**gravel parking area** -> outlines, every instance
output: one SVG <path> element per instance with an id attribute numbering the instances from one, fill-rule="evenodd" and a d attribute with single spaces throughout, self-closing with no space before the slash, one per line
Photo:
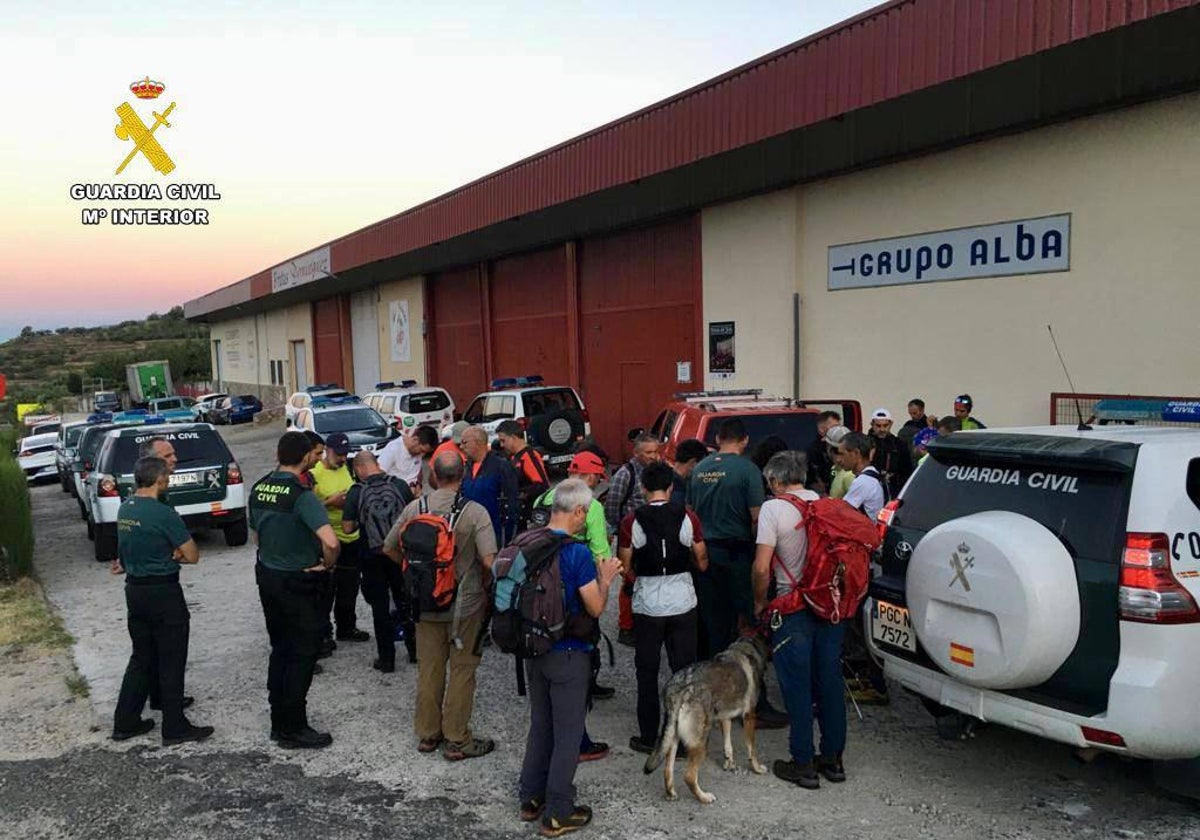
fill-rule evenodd
<path id="1" fill-rule="evenodd" d="M 74 659 L 91 686 L 92 728 L 78 714 L 27 725 L 3 738 L 0 768 L 0 834 L 7 836 L 335 837 L 432 836 L 526 837 L 535 833 L 516 819 L 515 786 L 529 716 L 516 691 L 512 659 L 488 649 L 480 673 L 473 728 L 499 744 L 492 756 L 456 764 L 417 753 L 411 727 L 416 666 L 401 666 L 389 676 L 371 670 L 374 644 L 342 644 L 315 681 L 309 704 L 314 725 L 335 734 L 332 748 L 310 753 L 287 753 L 269 746 L 265 678 L 267 643 L 253 578 L 254 547 L 228 548 L 217 531 L 200 539 L 201 564 L 182 573 L 193 621 L 187 688 L 197 699 L 192 721 L 216 726 L 217 734 L 207 743 L 162 750 L 155 736 L 118 747 L 105 740 L 128 649 L 121 582 L 94 560 L 74 502 L 54 485 L 34 489 L 39 576 L 75 640 Z M 851 709 L 846 783 L 809 793 L 743 767 L 730 774 L 719 769 L 720 731 L 714 733 L 702 781 L 718 801 L 703 807 L 682 790 L 679 802 L 663 801 L 661 775 L 643 776 L 643 758 L 626 747 L 634 728 L 635 683 L 631 649 L 618 647 L 616 668 L 603 670 L 600 681 L 617 687 L 616 698 L 600 702 L 588 720 L 592 736 L 614 746 L 610 758 L 581 766 L 577 776 L 580 800 L 595 807 L 596 821 L 585 837 L 939 837 L 1200 837 L 1192 805 L 1170 799 L 1153 788 L 1149 765 L 1103 756 L 1092 765 L 1079 764 L 1066 747 L 996 727 L 984 727 L 968 742 L 939 742 L 929 716 L 915 699 L 897 691 L 890 707 L 864 708 L 861 722 Z M 251 480 L 269 470 L 281 425 L 221 430 Z M 759 734 L 760 755 L 766 763 L 786 756 L 786 730 Z M 46 691 L 62 691 L 61 677 L 31 668 L 25 682 L 42 680 Z M 369 610 L 359 601 L 360 626 L 370 629 Z M 604 621 L 615 640 L 614 603 Z"/>

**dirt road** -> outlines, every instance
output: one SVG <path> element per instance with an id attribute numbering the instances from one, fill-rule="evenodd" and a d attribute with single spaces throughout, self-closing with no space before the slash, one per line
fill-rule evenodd
<path id="1" fill-rule="evenodd" d="M 512 660 L 488 649 L 480 673 L 473 728 L 497 740 L 498 751 L 483 759 L 454 764 L 416 752 L 411 729 L 415 671 L 406 665 L 386 676 L 370 669 L 374 644 L 342 644 L 315 682 L 309 701 L 314 725 L 334 732 L 334 746 L 312 754 L 285 753 L 269 746 L 265 688 L 266 638 L 253 581 L 253 547 L 227 548 L 218 531 L 203 537 L 201 564 L 182 575 L 193 618 L 187 689 L 198 698 L 191 719 L 218 727 L 208 743 L 163 750 L 154 736 L 118 748 L 105 739 L 129 644 L 123 624 L 122 584 L 94 561 L 73 501 L 52 484 L 34 490 L 39 575 L 75 640 L 75 661 L 91 687 L 91 714 L 64 712 L 62 676 L 52 667 L 30 668 L 18 680 L 39 712 L 5 720 L 0 767 L 0 835 L 16 837 L 383 837 L 405 832 L 415 836 L 525 837 L 534 832 L 516 819 L 515 787 L 527 725 L 526 703 L 516 695 Z M 596 838 L 719 837 L 759 838 L 1200 837 L 1193 808 L 1156 792 L 1147 764 L 1103 758 L 1091 766 L 1079 765 L 1065 747 L 990 726 L 967 742 L 941 742 L 920 703 L 898 691 L 890 708 L 864 708 L 861 722 L 851 711 L 846 783 L 810 792 L 741 769 L 729 774 L 710 759 L 702 779 L 718 800 L 705 807 L 685 795 L 678 802 L 663 802 L 660 775 L 643 776 L 643 758 L 626 747 L 634 728 L 635 683 L 631 649 L 618 647 L 616 667 L 602 672 L 602 682 L 616 686 L 616 698 L 599 703 L 588 721 L 593 737 L 613 744 L 611 757 L 579 768 L 579 800 L 595 807 L 596 823 L 585 834 Z M 225 432 L 231 447 L 250 478 L 269 469 L 279 429 L 247 426 Z M 764 760 L 786 757 L 786 731 L 759 733 Z M 368 608 L 359 602 L 360 627 L 370 627 Z M 15 666 L 0 656 L 0 681 Z M 719 735 L 714 735 L 710 755 L 720 754 Z M 614 631 L 615 604 L 604 622 Z"/>

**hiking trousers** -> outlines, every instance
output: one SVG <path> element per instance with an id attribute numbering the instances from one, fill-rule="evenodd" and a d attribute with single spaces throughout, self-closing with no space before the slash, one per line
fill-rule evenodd
<path id="1" fill-rule="evenodd" d="M 257 564 L 256 579 L 271 647 L 268 671 L 268 691 L 271 710 L 271 728 L 278 733 L 295 733 L 307 727 L 307 697 L 319 651 L 324 621 L 321 613 L 323 589 L 328 572 L 279 571 Z"/>
<path id="2" fill-rule="evenodd" d="M 334 636 L 334 621 L 338 634 L 347 634 L 356 629 L 356 605 L 360 582 L 360 540 L 340 543 L 340 552 L 337 566 L 329 573 L 323 576 L 325 584 L 322 593 L 323 637 L 328 638 Z M 329 620 L 332 611 L 333 621 Z"/>
<path id="3" fill-rule="evenodd" d="M 824 759 L 840 756 L 846 745 L 847 721 L 841 667 L 842 644 L 847 622 L 834 624 L 819 618 L 806 609 L 782 617 L 782 624 L 772 635 L 773 660 L 790 721 L 789 746 L 792 760 L 803 765 L 814 758 L 813 733 L 813 705 L 815 700 L 821 735 L 820 754 Z"/>
<path id="4" fill-rule="evenodd" d="M 385 662 L 395 662 L 395 633 L 397 622 L 393 617 L 391 606 L 394 602 L 400 617 L 399 625 L 403 628 L 405 644 L 410 651 L 415 651 L 415 633 L 410 610 L 408 595 L 400 567 L 386 555 L 367 552 L 361 557 L 361 586 L 363 597 L 371 607 L 378 657 Z"/>
<path id="5" fill-rule="evenodd" d="M 476 686 L 476 672 L 482 656 L 476 652 L 476 641 L 482 627 L 484 615 L 481 610 L 474 615 L 461 617 L 459 623 L 462 648 L 458 648 L 452 641 L 452 621 L 419 620 L 415 629 L 418 664 L 417 694 L 414 722 L 415 733 L 419 739 L 442 737 L 453 743 L 462 743 L 471 739 L 470 723 Z"/>
<path id="6" fill-rule="evenodd" d="M 738 637 L 740 626 L 753 626 L 755 619 L 753 612 L 752 567 L 756 545 L 751 541 L 712 539 L 706 541 L 709 554 L 709 569 L 696 575 L 697 591 L 701 619 L 708 642 L 710 656 L 722 651 Z"/>
<path id="7" fill-rule="evenodd" d="M 177 574 L 161 576 L 127 577 L 125 589 L 128 630 L 132 645 L 132 652 L 122 682 L 114 715 L 114 730 L 127 732 L 136 730 L 147 698 L 158 699 L 163 712 L 162 735 L 168 738 L 184 733 L 190 727 L 182 709 L 184 681 L 190 630 L 190 617 Z"/>
<path id="8" fill-rule="evenodd" d="M 564 819 L 574 811 L 576 791 L 573 781 L 578 764 L 581 739 L 584 730 L 591 666 L 590 652 L 578 650 L 554 650 L 526 662 L 530 711 L 530 725 L 519 783 L 519 798 L 521 802 L 544 796 L 548 817 Z"/>
<path id="9" fill-rule="evenodd" d="M 657 617 L 634 613 L 635 663 L 637 682 L 637 716 L 640 736 L 645 742 L 654 743 L 658 735 L 661 721 L 659 675 L 662 649 L 665 645 L 669 667 L 672 674 L 697 661 L 697 610 L 693 609 L 680 615 Z"/>

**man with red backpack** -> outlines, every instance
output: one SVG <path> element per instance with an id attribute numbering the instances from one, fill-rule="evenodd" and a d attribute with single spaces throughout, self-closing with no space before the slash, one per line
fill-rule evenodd
<path id="1" fill-rule="evenodd" d="M 470 726 L 487 604 L 485 581 L 497 551 L 496 536 L 488 511 L 481 505 L 464 498 L 461 491 L 465 465 L 455 453 L 444 453 L 432 464 L 439 489 L 408 504 L 384 541 L 383 552 L 401 565 L 416 619 L 417 691 L 414 723 L 420 752 L 431 753 L 441 748 L 444 759 L 453 761 L 483 756 L 494 750 L 492 739 L 473 737 Z"/>
<path id="2" fill-rule="evenodd" d="M 755 612 L 770 621 L 774 663 L 790 720 L 790 761 L 775 761 L 774 775 L 806 789 L 820 788 L 819 773 L 832 783 L 846 780 L 842 759 L 847 729 L 841 668 L 842 643 L 847 622 L 851 621 L 869 582 L 869 556 L 880 540 L 873 525 L 842 500 L 822 499 L 804 487 L 808 469 L 806 454 L 788 450 L 772 457 L 763 472 L 774 496 L 763 504 L 759 514 L 753 574 Z M 820 753 L 814 753 L 812 731 L 814 699 L 821 732 Z M 768 604 L 767 597 L 772 575 L 777 587 L 777 597 Z"/>

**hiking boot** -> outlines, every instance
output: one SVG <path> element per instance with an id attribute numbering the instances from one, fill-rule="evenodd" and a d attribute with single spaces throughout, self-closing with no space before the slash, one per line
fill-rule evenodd
<path id="1" fill-rule="evenodd" d="M 192 696 L 184 696 L 181 705 L 181 709 L 186 709 L 194 705 L 196 699 Z M 149 702 L 149 708 L 154 711 L 161 711 L 161 701 L 154 700 Z"/>
<path id="2" fill-rule="evenodd" d="M 557 837 L 570 832 L 576 831 L 588 825 L 592 820 L 592 810 L 586 806 L 576 806 L 570 815 L 564 818 L 544 817 L 540 829 L 540 835 L 546 837 Z"/>
<path id="3" fill-rule="evenodd" d="M 630 737 L 629 745 L 630 749 L 638 753 L 649 754 L 653 752 L 655 744 L 655 740 L 647 740 L 638 735 Z"/>
<path id="4" fill-rule="evenodd" d="M 608 686 L 603 686 L 599 684 L 593 684 L 591 688 L 591 695 L 593 699 L 611 699 L 615 694 L 615 688 Z"/>
<path id="5" fill-rule="evenodd" d="M 813 790 L 820 789 L 820 780 L 812 761 L 800 764 L 792 760 L 787 761 L 776 760 L 773 765 L 774 775 L 782 780 L 790 782 L 806 789 Z"/>
<path id="6" fill-rule="evenodd" d="M 603 759 L 609 755 L 610 749 L 608 744 L 604 742 L 598 742 L 590 741 L 582 746 L 581 746 L 579 758 L 579 762 L 585 762 Z"/>
<path id="7" fill-rule="evenodd" d="M 317 749 L 330 746 L 333 741 L 332 736 L 328 733 L 319 732 L 306 725 L 303 729 L 293 732 L 282 732 L 274 733 L 276 742 L 282 749 Z"/>
<path id="8" fill-rule="evenodd" d="M 155 725 L 155 721 L 151 719 L 140 719 L 138 724 L 132 730 L 119 730 L 115 728 L 110 736 L 113 741 L 124 741 L 147 733 L 153 729 Z"/>
<path id="9" fill-rule="evenodd" d="M 187 729 L 180 733 L 169 736 L 164 735 L 162 741 L 163 746 L 168 747 L 190 742 L 196 742 L 205 740 L 215 732 L 214 727 L 210 726 L 198 726 L 190 725 Z"/>
<path id="10" fill-rule="evenodd" d="M 394 659 L 386 660 L 381 658 L 377 658 L 373 661 L 372 668 L 383 673 L 393 673 L 395 670 L 395 663 Z"/>
<path id="11" fill-rule="evenodd" d="M 316 659 L 321 659 L 329 657 L 336 650 L 337 646 L 336 642 L 331 638 L 326 638 L 321 641 Z"/>
<path id="12" fill-rule="evenodd" d="M 370 634 L 362 629 L 354 628 L 344 632 L 339 630 L 336 637 L 337 641 L 356 642 L 364 642 L 370 640 Z"/>
<path id="13" fill-rule="evenodd" d="M 520 805 L 519 819 L 524 822 L 531 822 L 538 819 L 542 816 L 545 809 L 545 801 L 544 796 L 534 796 Z"/>
<path id="14" fill-rule="evenodd" d="M 482 757 L 492 752 L 495 748 L 495 743 L 492 739 L 482 738 L 472 738 L 462 743 L 445 742 L 442 751 L 443 757 L 449 761 L 458 761 L 471 758 Z"/>
<path id="15" fill-rule="evenodd" d="M 772 705 L 765 695 L 760 696 L 755 713 L 757 729 L 770 730 L 786 728 L 790 725 L 790 718 L 787 713 L 777 709 Z"/>
<path id="16" fill-rule="evenodd" d="M 635 645 L 635 639 L 633 630 L 623 630 L 625 629 L 619 631 L 618 638 L 618 643 L 625 646 L 634 647 Z"/>
<path id="17" fill-rule="evenodd" d="M 445 740 L 441 735 L 422 739 L 418 742 L 418 751 L 422 753 L 431 753 L 437 751 L 442 745 Z"/>
<path id="18" fill-rule="evenodd" d="M 828 781 L 832 783 L 840 783 L 846 781 L 846 775 L 841 756 L 839 755 L 831 758 L 820 757 L 816 759 L 816 768 L 821 775 Z"/>

